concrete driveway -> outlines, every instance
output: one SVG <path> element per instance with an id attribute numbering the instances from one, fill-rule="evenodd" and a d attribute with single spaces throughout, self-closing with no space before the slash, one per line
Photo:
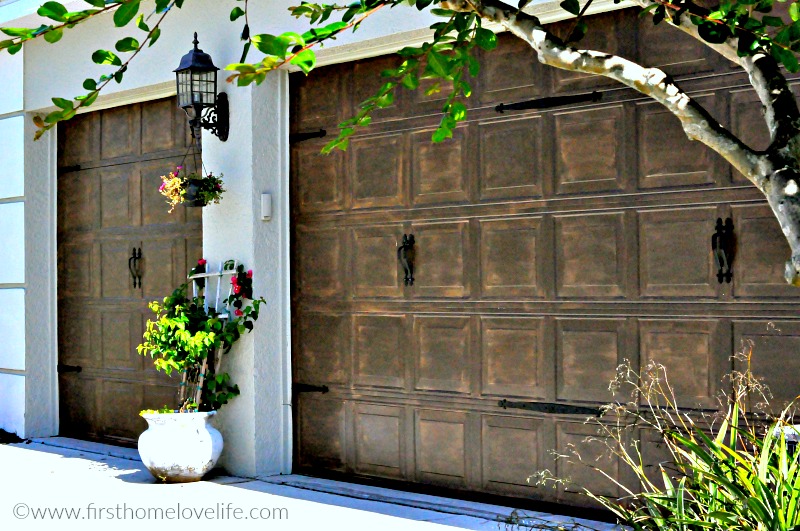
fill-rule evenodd
<path id="1" fill-rule="evenodd" d="M 198 483 L 169 485 L 157 483 L 141 463 L 135 450 L 62 438 L 51 438 L 0 446 L 0 465 L 2 469 L 0 513 L 0 529 L 8 531 L 46 529 L 137 529 L 141 530 L 180 529 L 338 530 L 444 530 L 455 528 L 479 530 L 530 529 L 584 529 L 611 530 L 614 526 L 539 513 L 515 513 L 513 508 L 496 506 L 299 476 L 276 476 L 257 480 L 222 475 Z"/>

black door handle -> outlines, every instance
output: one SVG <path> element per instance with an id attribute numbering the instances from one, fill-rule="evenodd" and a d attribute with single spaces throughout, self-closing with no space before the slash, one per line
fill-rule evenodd
<path id="1" fill-rule="evenodd" d="M 404 270 L 404 284 L 407 286 L 412 286 L 414 282 L 414 263 L 415 253 L 414 249 L 415 239 L 413 234 L 405 235 L 404 233 L 401 244 L 397 249 L 397 255 L 401 265 Z"/>
<path id="2" fill-rule="evenodd" d="M 140 260 L 142 256 L 142 252 L 141 248 L 133 248 L 131 256 L 128 260 L 128 266 L 131 276 L 133 283 L 133 288 L 141 287 L 141 279 Z"/>
<path id="3" fill-rule="evenodd" d="M 727 218 L 724 223 L 722 219 L 718 218 L 716 222 L 715 232 L 712 237 L 712 251 L 717 267 L 717 278 L 719 283 L 730 283 L 732 279 L 732 263 L 735 251 L 735 239 L 733 222 L 731 218 Z"/>

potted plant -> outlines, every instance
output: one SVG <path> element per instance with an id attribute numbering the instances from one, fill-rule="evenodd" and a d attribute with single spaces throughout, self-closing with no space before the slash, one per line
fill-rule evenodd
<path id="1" fill-rule="evenodd" d="M 147 322 L 142 343 L 137 348 L 139 354 L 153 357 L 155 368 L 171 376 L 180 375 L 176 403 L 158 410 L 142 410 L 141 415 L 148 423 L 148 428 L 139 438 L 139 452 L 143 462 L 154 476 L 166 482 L 185 482 L 196 481 L 213 468 L 222 451 L 223 443 L 221 434 L 209 422 L 219 409 L 239 393 L 239 388 L 222 369 L 222 358 L 245 332 L 252 331 L 263 298 L 252 300 L 252 272 L 232 261 L 223 263 L 218 272 L 206 273 L 206 261 L 201 259 L 189 275 L 189 283 L 182 284 L 161 302 L 152 302 L 149 306 L 156 316 Z M 206 293 L 217 293 L 216 298 L 206 298 Z"/>
<path id="2" fill-rule="evenodd" d="M 186 173 L 183 166 L 177 166 L 175 170 L 161 177 L 162 183 L 159 188 L 160 193 L 166 197 L 170 207 L 169 213 L 173 211 L 175 207 L 180 204 L 191 207 L 202 207 L 212 203 L 219 203 L 221 197 L 224 192 L 222 174 L 216 176 L 210 173 L 204 176 L 195 172 Z"/>

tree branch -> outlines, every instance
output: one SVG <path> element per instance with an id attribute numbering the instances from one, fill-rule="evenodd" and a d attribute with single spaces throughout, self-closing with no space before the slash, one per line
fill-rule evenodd
<path id="1" fill-rule="evenodd" d="M 681 16 L 676 21 L 675 17 L 666 17 L 666 22 L 686 33 L 732 62 L 739 65 L 746 71 L 764 109 L 765 119 L 770 134 L 771 148 L 779 150 L 788 147 L 800 155 L 798 135 L 798 123 L 800 123 L 800 115 L 795 98 L 777 62 L 768 54 L 761 53 L 751 56 L 740 57 L 737 52 L 738 48 L 738 38 L 730 38 L 720 44 L 710 43 L 701 37 L 695 24 L 686 16 Z M 665 0 L 632 0 L 643 9 L 655 5 L 664 5 L 677 11 L 677 7 Z M 688 13 L 703 16 L 709 12 L 705 9 L 690 2 L 680 5 L 688 7 Z"/>
<path id="2" fill-rule="evenodd" d="M 699 141 L 718 153 L 763 191 L 763 175 L 758 169 L 762 156 L 751 149 L 714 119 L 705 109 L 683 91 L 661 70 L 654 68 L 646 68 L 619 56 L 590 50 L 578 50 L 565 45 L 543 28 L 536 17 L 520 12 L 503 3 L 496 3 L 492 0 L 452 0 L 447 2 L 447 8 L 459 11 L 473 11 L 483 18 L 501 24 L 513 34 L 527 42 L 536 51 L 540 62 L 558 68 L 604 76 L 615 80 L 653 99 L 665 107 L 679 119 L 688 138 Z"/>

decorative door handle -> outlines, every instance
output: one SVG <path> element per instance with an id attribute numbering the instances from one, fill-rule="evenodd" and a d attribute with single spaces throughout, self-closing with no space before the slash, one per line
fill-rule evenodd
<path id="1" fill-rule="evenodd" d="M 142 256 L 142 252 L 141 248 L 133 248 L 131 256 L 128 260 L 128 266 L 131 276 L 133 283 L 133 288 L 141 287 L 141 276 L 140 261 Z"/>
<path id="2" fill-rule="evenodd" d="M 733 222 L 731 218 L 727 218 L 723 224 L 722 218 L 718 218 L 716 223 L 715 232 L 711 241 L 713 253 L 717 268 L 717 278 L 719 283 L 730 283 L 732 280 L 732 263 L 735 251 L 735 239 Z"/>
<path id="3" fill-rule="evenodd" d="M 415 253 L 414 249 L 415 239 L 413 234 L 405 235 L 404 233 L 401 244 L 397 249 L 397 255 L 400 263 L 404 270 L 404 284 L 407 286 L 412 286 L 414 282 L 414 263 Z"/>

